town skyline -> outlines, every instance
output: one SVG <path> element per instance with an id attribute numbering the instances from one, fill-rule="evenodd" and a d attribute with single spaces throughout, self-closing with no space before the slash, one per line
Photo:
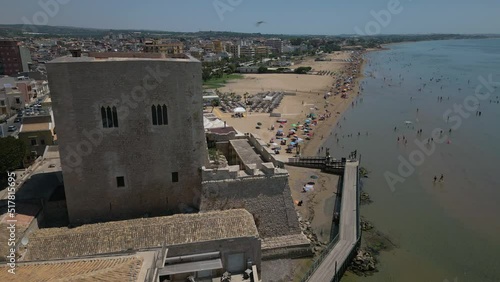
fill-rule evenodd
<path id="1" fill-rule="evenodd" d="M 176 3 L 176 8 L 171 10 L 171 2 L 155 1 L 136 3 L 129 1 L 99 3 L 92 0 L 84 3 L 66 0 L 38 1 L 31 0 L 9 4 L 9 13 L 2 13 L 0 24 L 40 24 L 54 26 L 67 26 L 84 28 L 125 29 L 182 32 L 213 31 L 225 31 L 247 33 L 304 35 L 329 35 L 358 34 L 373 22 L 379 22 L 381 29 L 371 28 L 374 34 L 427 34 L 434 33 L 475 34 L 493 34 L 497 32 L 495 28 L 500 22 L 495 16 L 495 7 L 500 8 L 500 3 L 489 0 L 482 1 L 492 8 L 487 10 L 481 9 L 482 5 L 463 0 L 434 3 L 430 1 L 403 1 L 391 0 L 363 1 L 359 3 L 320 2 L 316 5 L 297 2 L 290 3 L 281 1 L 266 3 L 261 1 L 227 0 L 218 0 L 199 3 L 196 9 L 192 8 L 192 3 Z M 41 16 L 42 11 L 47 17 Z"/>

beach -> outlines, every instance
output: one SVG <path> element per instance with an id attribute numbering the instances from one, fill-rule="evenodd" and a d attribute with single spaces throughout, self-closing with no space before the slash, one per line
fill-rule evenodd
<path id="1" fill-rule="evenodd" d="M 311 56 L 292 67 L 310 66 L 313 73 L 324 71 L 330 71 L 334 75 L 324 75 L 310 74 L 306 75 L 290 74 L 245 74 L 243 79 L 230 81 L 225 87 L 218 89 L 221 93 L 232 92 L 242 96 L 245 92 L 251 95 L 261 92 L 278 91 L 288 93 L 274 113 L 279 113 L 287 122 L 284 128 L 289 129 L 291 124 L 303 123 L 309 113 L 320 115 L 330 113 L 329 117 L 319 121 L 312 132 L 313 136 L 301 146 L 301 155 L 308 156 L 318 155 L 318 150 L 321 146 L 325 138 L 331 134 L 332 130 L 345 110 L 349 108 L 359 92 L 359 82 L 362 64 L 358 61 L 350 62 L 345 61 L 353 58 L 354 53 L 345 51 L 328 54 L 326 58 L 333 61 L 316 61 Z M 268 143 L 275 136 L 276 130 L 269 130 L 273 124 L 278 129 L 277 117 L 272 117 L 267 113 L 257 113 L 247 112 L 244 118 L 231 118 L 231 113 L 224 113 L 216 108 L 214 112 L 221 120 L 225 121 L 239 131 L 244 133 L 248 132 L 259 136 Z M 346 98 L 342 98 L 340 94 L 334 95 L 336 89 L 334 84 L 339 78 L 353 76 L 353 83 L 349 87 Z M 275 157 L 286 162 L 292 154 L 280 154 Z M 258 130 L 256 126 L 259 122 L 263 124 Z M 361 55 L 356 53 L 356 59 L 360 59 Z M 325 93 L 331 93 L 331 96 L 325 97 Z"/>
<path id="2" fill-rule="evenodd" d="M 300 146 L 300 155 L 305 156 L 325 155 L 327 149 L 322 147 L 324 142 L 328 138 L 346 110 L 351 108 L 359 94 L 360 90 L 359 82 L 362 78 L 362 71 L 363 65 L 361 52 L 344 51 L 326 55 L 325 61 L 315 61 L 315 57 L 309 57 L 292 67 L 312 67 L 311 74 L 245 74 L 243 79 L 230 81 L 225 87 L 218 89 L 222 93 L 231 92 L 242 96 L 246 93 L 253 95 L 260 92 L 279 91 L 287 93 L 277 108 L 272 113 L 280 113 L 282 118 L 287 120 L 283 127 L 285 133 L 290 129 L 292 124 L 304 123 L 309 114 L 313 113 L 318 117 L 316 125 L 312 126 L 312 136 L 299 136 L 305 140 Z M 301 225 L 308 225 L 314 234 L 307 234 L 316 244 L 313 249 L 318 254 L 329 241 L 338 185 L 339 176 L 321 172 L 320 170 L 293 167 L 287 166 L 291 193 L 296 209 L 300 216 Z M 276 130 L 280 127 L 276 117 L 271 117 L 269 113 L 247 112 L 243 118 L 232 118 L 230 113 L 224 113 L 215 107 L 213 113 L 230 126 L 243 133 L 251 133 L 258 136 L 266 142 L 271 143 L 276 137 Z M 308 269 L 311 259 L 305 260 L 295 260 L 287 263 L 295 272 L 296 277 Z M 286 163 L 296 152 L 286 154 L 283 148 L 276 158 Z M 314 183 L 314 189 L 304 194 L 303 187 L 308 182 Z M 320 75 L 328 71 L 330 75 Z M 283 277 L 292 277 L 285 273 Z M 351 83 L 344 84 L 345 80 Z M 262 125 L 257 128 L 258 122 Z M 322 115 L 324 120 L 319 120 Z M 273 125 L 275 130 L 270 130 Z"/>
<path id="3" fill-rule="evenodd" d="M 361 213 L 388 241 L 389 250 L 382 250 L 377 257 L 377 273 L 371 276 L 362 277 L 347 273 L 341 280 L 370 282 L 387 281 L 500 281 L 498 262 L 500 225 L 498 204 L 500 184 L 497 175 L 500 158 L 498 122 L 500 118 L 500 94 L 497 87 L 483 88 L 474 107 L 464 105 L 476 95 L 476 90 L 491 74 L 494 82 L 499 81 L 498 68 L 500 64 L 500 40 L 450 40 L 409 43 L 392 45 L 390 50 L 366 54 L 363 101 L 343 114 L 346 119 L 334 131 L 340 138 L 340 143 L 330 137 L 324 145 L 332 147 L 333 157 L 341 157 L 356 149 L 362 156 L 362 165 L 370 171 L 369 178 L 362 180 L 364 191 L 369 193 L 373 203 L 362 206 Z M 401 182 L 391 184 L 386 177 L 389 172 L 401 177 Z M 400 169 L 403 158 L 414 168 L 406 173 Z M 464 115 L 455 114 L 454 107 L 463 106 Z M 369 131 L 369 135 L 356 138 L 359 131 Z M 362 245 L 366 245 L 368 232 L 363 232 Z M 433 130 L 438 134 L 429 143 Z M 413 159 L 418 153 L 423 159 Z M 454 121 L 447 122 L 450 114 Z M 460 116 L 460 125 L 456 122 Z"/>

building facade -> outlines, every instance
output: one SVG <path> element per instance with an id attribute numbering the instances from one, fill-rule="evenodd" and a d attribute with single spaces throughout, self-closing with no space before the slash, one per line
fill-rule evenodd
<path id="1" fill-rule="evenodd" d="M 28 116 L 23 118 L 23 123 L 21 126 L 18 137 L 20 141 L 21 140 L 26 144 L 26 148 L 27 152 L 24 162 L 26 166 L 33 162 L 36 158 L 43 155 L 47 145 L 54 145 L 54 126 L 51 115 L 41 115 L 39 116 Z"/>
<path id="2" fill-rule="evenodd" d="M 214 40 L 213 42 L 214 50 L 216 53 L 220 53 L 221 52 L 226 51 L 225 48 L 225 47 L 222 41 L 220 40 Z"/>
<path id="3" fill-rule="evenodd" d="M 275 51 L 278 55 L 279 54 L 283 53 L 283 43 L 281 39 L 277 38 L 272 38 L 274 39 L 267 39 L 265 45 L 271 47 L 273 54 Z"/>
<path id="4" fill-rule="evenodd" d="M 254 48 L 250 46 L 240 46 L 240 56 L 249 58 L 253 58 L 256 54 L 256 52 Z"/>
<path id="5" fill-rule="evenodd" d="M 175 54 L 180 54 L 184 53 L 184 44 L 181 42 L 171 42 L 161 43 L 154 41 L 149 41 L 145 43 L 144 48 L 144 52 L 149 53 L 156 53 Z"/>
<path id="6" fill-rule="evenodd" d="M 165 58 L 159 54 L 129 53 L 90 53 L 88 57 L 64 57 L 53 60 L 47 64 L 54 115 L 60 151 L 69 219 L 71 223 L 76 224 L 137 217 L 148 215 L 152 216 L 194 210 L 199 207 L 201 184 L 201 167 L 208 161 L 203 125 L 202 110 L 201 63 L 192 57 L 184 56 L 180 59 Z"/>
<path id="7" fill-rule="evenodd" d="M 14 86 L 4 85 L 0 84 L 0 116 L 3 116 L 3 118 L 7 118 L 13 115 L 20 109 L 24 106 L 22 95 L 18 88 Z"/>
<path id="8" fill-rule="evenodd" d="M 238 45 L 228 44 L 226 46 L 226 51 L 232 54 L 234 58 L 239 58 L 241 53 L 240 48 L 242 48 Z"/>
<path id="9" fill-rule="evenodd" d="M 12 75 L 16 74 L 20 72 L 25 72 L 29 71 L 29 65 L 27 64 L 31 62 L 31 57 L 30 53 L 28 49 L 20 45 L 20 42 L 11 40 L 0 40 L 0 75 Z"/>

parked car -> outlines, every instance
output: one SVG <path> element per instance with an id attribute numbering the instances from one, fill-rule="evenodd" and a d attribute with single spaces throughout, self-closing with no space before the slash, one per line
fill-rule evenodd
<path id="1" fill-rule="evenodd" d="M 17 126 L 13 125 L 12 125 L 8 127 L 8 132 L 13 132 L 17 130 Z"/>
<path id="2" fill-rule="evenodd" d="M 17 117 L 19 118 L 23 116 L 23 112 L 18 112 Z"/>
<path id="3" fill-rule="evenodd" d="M 14 122 L 17 123 L 21 123 L 22 119 L 19 117 L 15 119 Z"/>

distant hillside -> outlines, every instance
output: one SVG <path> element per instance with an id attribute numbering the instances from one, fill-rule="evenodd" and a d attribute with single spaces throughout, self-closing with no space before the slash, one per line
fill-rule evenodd
<path id="1" fill-rule="evenodd" d="M 329 39 L 335 39 L 337 40 L 346 39 L 352 43 L 360 42 L 364 43 L 368 42 L 378 44 L 408 41 L 437 40 L 444 39 L 480 38 L 495 37 L 500 37 L 497 35 L 471 35 L 449 34 L 395 35 L 360 36 L 352 34 L 338 35 L 334 36 L 330 35 L 298 35 L 276 34 L 246 33 L 222 31 L 177 32 L 167 31 L 143 30 L 117 29 L 104 29 L 58 26 L 47 26 L 13 24 L 7 25 L 0 25 L 0 37 L 75 37 L 79 38 L 88 37 L 101 38 L 111 32 L 115 34 L 121 33 L 128 34 L 136 32 L 140 32 L 142 36 L 147 37 L 188 39 L 193 38 L 211 39 L 218 38 L 237 38 L 260 37 L 268 38 L 273 37 L 278 37 L 284 39 L 292 39 L 297 38 L 310 39 L 314 38 Z"/>

